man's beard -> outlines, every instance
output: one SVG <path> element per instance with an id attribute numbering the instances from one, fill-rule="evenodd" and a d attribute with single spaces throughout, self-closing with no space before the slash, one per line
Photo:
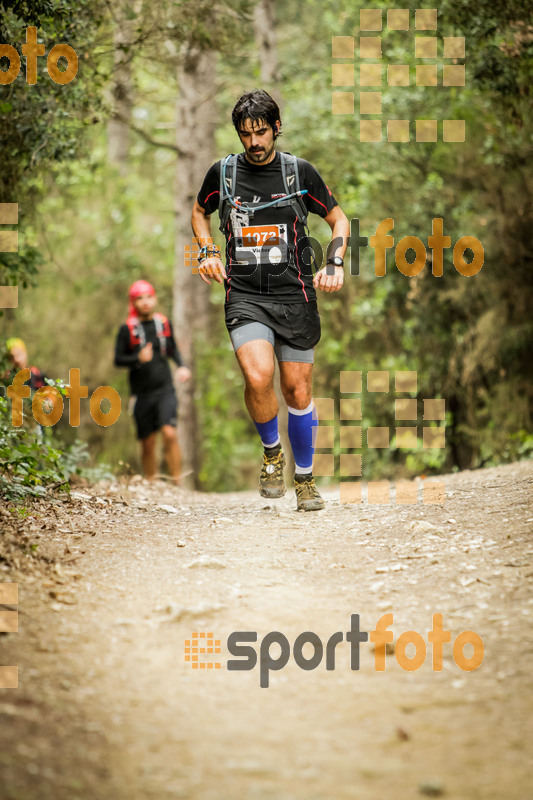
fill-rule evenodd
<path id="1" fill-rule="evenodd" d="M 255 163 L 261 163 L 271 157 L 272 153 L 274 150 L 274 143 L 270 149 L 271 150 L 262 149 L 258 152 L 255 153 L 248 150 L 247 153 L 248 158 Z"/>

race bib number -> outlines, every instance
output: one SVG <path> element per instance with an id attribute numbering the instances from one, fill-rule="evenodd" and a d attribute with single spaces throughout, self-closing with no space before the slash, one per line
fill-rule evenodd
<path id="1" fill-rule="evenodd" d="M 278 264 L 288 259 L 288 243 L 287 224 L 279 224 L 275 225 L 253 226 L 243 226 L 236 229 L 235 234 L 235 245 L 236 249 L 235 256 L 237 261 L 249 264 Z"/>

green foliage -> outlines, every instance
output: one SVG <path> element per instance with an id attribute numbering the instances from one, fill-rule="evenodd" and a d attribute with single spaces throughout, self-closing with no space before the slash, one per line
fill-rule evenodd
<path id="1" fill-rule="evenodd" d="M 30 496 L 43 496 L 52 488 L 68 490 L 68 479 L 74 475 L 94 481 L 112 478 L 108 465 L 84 466 L 89 460 L 89 450 L 87 444 L 78 440 L 67 445 L 55 428 L 39 426 L 34 420 L 32 408 L 32 397 L 23 400 L 23 424 L 19 427 L 13 427 L 11 401 L 5 396 L 0 396 L 0 496 L 13 501 L 21 501 Z M 0 373 L 3 377 L 4 389 L 10 384 L 13 373 L 4 348 L 0 348 Z M 67 390 L 64 381 L 47 379 L 45 383 L 56 388 L 64 398 Z"/>
<path id="2" fill-rule="evenodd" d="M 45 437 L 35 429 L 35 424 L 15 429 L 12 424 L 10 403 L 4 398 L 0 396 L 0 494 L 10 500 L 21 500 L 28 496 L 41 496 L 47 493 L 47 484 L 61 483 L 66 479 L 61 464 L 61 452 L 45 441 Z"/>
<path id="3" fill-rule="evenodd" d="M 348 216 L 360 218 L 362 235 L 372 236 L 380 220 L 393 217 L 395 246 L 404 235 L 418 236 L 426 246 L 434 218 L 444 218 L 444 232 L 451 237 L 452 247 L 462 235 L 473 235 L 482 242 L 486 256 L 482 271 L 472 278 L 461 277 L 452 266 L 451 250 L 445 251 L 444 277 L 433 277 L 430 260 L 420 275 L 409 279 L 397 271 L 390 251 L 386 277 L 374 278 L 373 250 L 361 250 L 361 276 L 346 275 L 344 294 L 322 300 L 324 336 L 319 349 L 327 364 L 317 370 L 319 393 L 329 397 L 342 369 L 416 369 L 419 377 L 418 398 L 445 397 L 448 411 L 446 450 L 435 459 L 418 452 L 405 461 L 410 470 L 469 468 L 518 456 L 518 447 L 511 445 L 519 430 L 531 430 L 532 387 L 530 372 L 533 332 L 528 309 L 533 305 L 533 275 L 530 242 L 532 197 L 530 163 L 532 39 L 529 24 L 531 3 L 472 3 L 450 0 L 438 6 L 438 37 L 466 36 L 466 87 L 416 87 L 414 77 L 414 11 L 420 4 L 410 3 L 411 31 L 381 31 L 384 71 L 388 64 L 407 63 L 411 71 L 411 85 L 406 89 L 382 85 L 383 118 L 410 120 L 410 143 L 358 143 L 357 90 L 355 116 L 331 116 L 331 36 L 353 36 L 359 25 L 359 8 L 382 7 L 381 3 L 336 4 L 325 2 L 322 16 L 305 16 L 305 3 L 290 3 L 289 25 L 280 30 L 285 56 L 285 127 L 291 150 L 317 163 Z M 466 142 L 444 143 L 439 123 L 439 142 L 414 142 L 414 124 L 417 119 L 466 119 Z M 365 468 L 376 474 L 398 469 L 397 452 L 364 454 Z M 365 424 L 395 425 L 390 412 L 376 403 L 364 406 Z M 292 46 L 296 27 L 314 40 L 313 62 Z"/>
<path id="4" fill-rule="evenodd" d="M 30 234 L 22 241 L 17 254 L 0 254 L 0 283 L 25 286 L 34 282 L 43 259 L 29 229 L 35 213 L 36 201 L 50 185 L 50 177 L 59 165 L 79 156 L 82 129 L 96 120 L 95 111 L 101 106 L 100 93 L 102 79 L 97 70 L 97 32 L 102 20 L 103 3 L 90 0 L 80 0 L 74 3 L 67 0 L 13 0 L 9 3 L 4 0 L 0 5 L 0 41 L 15 47 L 21 57 L 21 67 L 18 77 L 10 84 L 0 86 L 0 167 L 2 178 L 0 185 L 0 202 L 19 203 L 19 223 Z M 72 46 L 78 55 L 78 74 L 70 84 L 60 85 L 51 80 L 46 71 L 46 55 L 53 46 L 60 43 Z M 29 86 L 26 81 L 25 59 L 21 49 L 26 40 L 26 28 L 31 25 L 37 27 L 38 42 L 45 45 L 45 56 L 37 57 L 37 83 Z M 40 178 L 46 174 L 46 183 Z"/>
<path id="5" fill-rule="evenodd" d="M 112 480 L 114 476 L 108 464 L 102 463 L 90 466 L 91 453 L 87 442 L 75 439 L 71 444 L 63 448 L 61 454 L 61 467 L 63 472 L 69 479 L 73 476 L 95 483 L 99 481 L 103 481 Z"/>

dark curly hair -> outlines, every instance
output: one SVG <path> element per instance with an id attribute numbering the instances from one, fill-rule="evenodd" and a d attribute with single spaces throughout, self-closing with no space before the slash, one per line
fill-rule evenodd
<path id="1" fill-rule="evenodd" d="M 254 123 L 264 122 L 274 129 L 275 139 L 280 133 L 276 126 L 277 121 L 280 120 L 280 111 L 278 105 L 266 91 L 258 89 L 254 89 L 245 93 L 240 97 L 232 111 L 232 122 L 238 134 L 245 119 L 249 119 Z"/>

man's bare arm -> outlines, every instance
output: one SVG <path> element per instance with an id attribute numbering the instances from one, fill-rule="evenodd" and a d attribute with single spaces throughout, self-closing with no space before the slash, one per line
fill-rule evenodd
<path id="1" fill-rule="evenodd" d="M 196 200 L 192 211 L 191 222 L 193 232 L 201 247 L 213 244 L 210 216 L 206 215 L 204 210 Z M 221 259 L 217 257 L 212 256 L 203 260 L 198 267 L 198 271 L 202 280 L 210 285 L 211 282 L 210 277 L 221 284 L 227 276 Z"/>
<path id="2" fill-rule="evenodd" d="M 349 234 L 349 222 L 346 216 L 339 206 L 332 208 L 324 219 L 329 225 L 332 231 L 332 242 L 329 249 L 328 258 L 338 257 L 343 258 L 346 252 Z M 337 291 L 342 288 L 344 280 L 344 272 L 342 267 L 335 267 L 334 274 L 328 275 L 326 267 L 322 267 L 316 274 L 313 281 L 314 287 L 327 292 L 332 292 Z"/>

